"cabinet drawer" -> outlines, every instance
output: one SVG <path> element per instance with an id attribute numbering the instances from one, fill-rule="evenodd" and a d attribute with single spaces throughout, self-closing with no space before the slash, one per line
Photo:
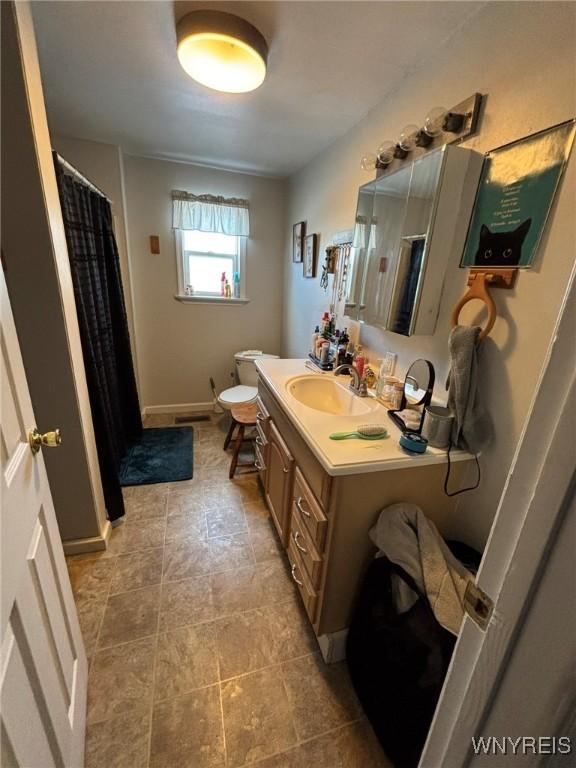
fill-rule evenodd
<path id="1" fill-rule="evenodd" d="M 324 549 L 327 527 L 327 518 L 315 498 L 300 470 L 296 467 L 293 491 L 293 503 L 300 515 L 301 520 L 318 552 L 322 553 Z"/>
<path id="2" fill-rule="evenodd" d="M 302 564 L 297 550 L 291 539 L 288 548 L 288 557 L 291 569 L 292 577 L 300 593 L 306 611 L 311 622 L 314 623 L 318 598 L 317 594 L 311 586 Z"/>
<path id="3" fill-rule="evenodd" d="M 322 556 L 318 554 L 303 523 L 302 518 L 297 507 L 293 503 L 290 528 L 290 542 L 298 551 L 299 556 L 310 580 L 313 588 L 318 589 L 321 580 L 323 560 Z"/>
<path id="4" fill-rule="evenodd" d="M 258 396 L 256 400 L 257 412 L 256 419 L 257 423 L 257 427 L 261 433 L 263 438 L 267 440 L 269 437 L 270 414 L 264 405 L 261 398 Z"/>

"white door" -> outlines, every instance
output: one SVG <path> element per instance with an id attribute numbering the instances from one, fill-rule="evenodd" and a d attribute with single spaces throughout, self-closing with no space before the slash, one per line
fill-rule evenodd
<path id="1" fill-rule="evenodd" d="M 480 739 L 526 737 L 536 737 L 536 746 L 523 742 L 519 744 L 521 765 L 543 764 L 551 741 L 538 742 L 538 738 L 572 737 L 572 757 L 576 744 L 568 726 L 573 712 L 573 659 L 564 665 L 564 654 L 573 652 L 573 641 L 559 653 L 555 648 L 574 631 L 573 619 L 567 630 L 565 613 L 571 615 L 575 607 L 570 602 L 576 569 L 567 576 L 571 584 L 556 581 L 555 603 L 544 609 L 535 599 L 540 589 L 547 586 L 542 577 L 552 577 L 555 560 L 563 555 L 558 534 L 568 535 L 575 476 L 574 423 L 576 396 L 576 347 L 573 336 L 576 325 L 576 264 L 569 282 L 539 382 L 496 515 L 477 578 L 478 586 L 493 599 L 494 607 L 485 632 L 466 615 L 464 620 L 420 763 L 420 768 L 461 768 L 478 764 L 483 758 L 476 751 Z M 528 676 L 520 663 L 522 633 L 535 627 L 548 632 L 546 641 L 532 633 L 532 654 L 539 641 L 545 649 Z M 516 763 L 511 742 L 506 741 L 506 756 L 499 751 L 485 761 L 499 768 Z M 524 700 L 522 706 L 510 707 L 511 695 Z M 563 685 L 553 686 L 563 676 Z"/>
<path id="2" fill-rule="evenodd" d="M 28 442 L 28 431 L 36 426 L 3 271 L 0 267 L 1 333 L 1 383 L 0 461 L 2 477 L 0 522 L 1 540 L 1 635 L 0 672 L 1 764 L 3 768 L 50 768 L 56 766 L 79 768 L 83 763 L 85 716 L 87 685 L 87 663 L 41 449 L 34 454 Z"/>

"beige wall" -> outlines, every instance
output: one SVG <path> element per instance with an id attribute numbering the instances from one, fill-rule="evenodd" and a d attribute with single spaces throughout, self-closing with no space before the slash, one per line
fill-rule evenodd
<path id="1" fill-rule="evenodd" d="M 280 352 L 282 308 L 282 263 L 285 235 L 284 205 L 285 201 L 285 185 L 282 181 L 173 162 L 125 156 L 126 206 L 134 298 L 141 404 L 148 406 L 209 402 L 212 398 L 208 377 L 214 377 L 218 390 L 229 386 L 234 352 L 248 348 L 260 348 L 271 353 Z M 171 227 L 171 193 L 173 189 L 246 198 L 251 202 L 251 236 L 247 245 L 246 268 L 246 291 L 250 302 L 243 306 L 185 303 L 176 300 L 177 280 L 174 237 Z M 149 235 L 160 235 L 161 255 L 151 255 L 149 248 Z"/>
<path id="2" fill-rule="evenodd" d="M 288 225 L 300 220 L 308 221 L 308 232 L 320 232 L 320 255 L 333 232 L 353 227 L 358 186 L 371 178 L 358 167 L 361 156 L 385 139 L 394 139 L 405 124 L 421 120 L 433 105 L 451 106 L 477 90 L 488 95 L 479 134 L 465 143 L 480 153 L 572 117 L 576 112 L 576 85 L 575 78 L 576 6 L 571 3 L 491 3 L 461 30 L 455 41 L 442 47 L 423 70 L 412 75 L 351 131 L 289 180 Z M 500 317 L 481 353 L 481 390 L 491 411 L 496 431 L 494 442 L 482 457 L 483 481 L 478 491 L 462 496 L 450 533 L 480 547 L 485 542 L 535 388 L 574 257 L 574 201 L 576 158 L 574 152 L 533 270 L 521 273 L 513 291 L 494 291 Z M 436 334 L 406 339 L 365 325 L 360 337 L 374 359 L 387 347 L 399 353 L 399 371 L 402 375 L 411 361 L 423 355 L 433 361 L 438 371 L 437 395 L 444 396 L 443 382 L 448 368 L 447 349 L 450 310 L 464 289 L 465 274 L 457 268 L 459 254 L 453 254 Z M 284 261 L 284 323 L 283 354 L 289 358 L 306 355 L 312 330 L 328 301 L 317 280 L 303 280 L 300 265 L 292 265 L 288 241 Z"/>

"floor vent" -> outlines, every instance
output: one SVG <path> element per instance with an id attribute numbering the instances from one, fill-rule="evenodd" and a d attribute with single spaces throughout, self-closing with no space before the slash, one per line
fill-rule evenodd
<path id="1" fill-rule="evenodd" d="M 175 416 L 175 424 L 181 424 L 203 422 L 210 422 L 210 416 L 208 415 L 188 414 L 190 415 Z"/>

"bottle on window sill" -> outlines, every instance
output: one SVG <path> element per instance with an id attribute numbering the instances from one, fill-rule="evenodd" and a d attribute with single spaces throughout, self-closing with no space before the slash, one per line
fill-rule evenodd
<path id="1" fill-rule="evenodd" d="M 224 289 L 224 297 L 228 299 L 232 297 L 232 290 L 229 282 L 226 279 Z"/>
<path id="2" fill-rule="evenodd" d="M 238 272 L 234 272 L 233 277 L 233 292 L 234 298 L 240 298 L 240 277 Z"/>
<path id="3" fill-rule="evenodd" d="M 226 272 L 222 272 L 221 279 L 221 296 L 224 297 L 225 295 L 225 289 L 227 281 L 226 276 Z"/>

